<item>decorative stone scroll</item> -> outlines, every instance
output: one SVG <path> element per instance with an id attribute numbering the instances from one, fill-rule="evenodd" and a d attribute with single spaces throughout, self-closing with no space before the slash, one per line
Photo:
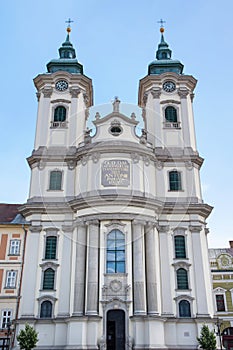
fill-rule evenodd
<path id="1" fill-rule="evenodd" d="M 115 160 L 107 160 L 103 162 L 101 172 L 101 184 L 105 187 L 113 187 L 117 186 L 128 187 L 130 184 L 130 164 L 127 160 L 123 160 L 117 159 Z"/>
<path id="2" fill-rule="evenodd" d="M 51 87 L 45 87 L 42 91 L 43 94 L 45 98 L 50 98 L 52 94 L 53 90 Z"/>

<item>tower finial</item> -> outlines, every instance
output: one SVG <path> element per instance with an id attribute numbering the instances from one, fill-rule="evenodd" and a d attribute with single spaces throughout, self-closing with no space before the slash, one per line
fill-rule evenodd
<path id="1" fill-rule="evenodd" d="M 68 35 L 71 31 L 71 25 L 70 24 L 74 22 L 74 21 L 69 18 L 68 19 L 68 20 L 64 22 L 67 23 L 68 23 L 67 29 L 66 29 L 68 33 Z"/>
<path id="2" fill-rule="evenodd" d="M 161 19 L 158 21 L 156 22 L 160 24 L 160 31 L 162 35 L 164 32 L 164 25 L 163 24 L 167 22 L 162 19 Z"/>

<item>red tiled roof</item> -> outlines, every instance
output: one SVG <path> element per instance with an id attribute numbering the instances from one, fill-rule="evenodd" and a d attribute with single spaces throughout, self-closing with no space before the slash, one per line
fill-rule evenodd
<path id="1" fill-rule="evenodd" d="M 22 204 L 8 204 L 0 203 L 0 223 L 7 223 L 12 221 L 18 213 L 18 207 Z"/>

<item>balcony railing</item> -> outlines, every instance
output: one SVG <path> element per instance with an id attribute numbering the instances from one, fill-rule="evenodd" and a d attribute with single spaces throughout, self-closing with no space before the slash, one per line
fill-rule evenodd
<path id="1" fill-rule="evenodd" d="M 180 129 L 181 127 L 181 123 L 179 122 L 164 122 L 164 128 L 171 128 Z"/>
<path id="2" fill-rule="evenodd" d="M 66 128 L 67 126 L 67 121 L 51 121 L 51 128 Z"/>

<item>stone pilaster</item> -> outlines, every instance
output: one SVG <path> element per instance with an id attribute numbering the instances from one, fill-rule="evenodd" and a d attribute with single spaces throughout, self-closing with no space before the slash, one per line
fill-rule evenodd
<path id="1" fill-rule="evenodd" d="M 170 277 L 171 272 L 170 268 L 169 243 L 169 226 L 167 225 L 160 225 L 162 226 L 158 226 L 159 233 L 160 249 L 160 253 L 161 273 L 161 277 L 162 303 L 162 316 L 174 316 L 173 309 L 173 301 L 171 287 L 171 275 Z"/>
<path id="2" fill-rule="evenodd" d="M 202 230 L 204 230 L 201 225 L 190 225 L 189 229 L 191 233 L 192 240 L 193 260 L 193 266 L 195 279 L 196 293 L 197 316 L 201 317 L 205 317 L 209 315 L 208 308 L 207 300 L 208 296 L 207 293 L 206 280 L 205 269 L 203 268 L 204 264 L 202 252 L 202 245 L 201 238 Z M 202 285 L 202 288 L 197 287 Z"/>
<path id="3" fill-rule="evenodd" d="M 133 247 L 133 282 L 134 304 L 134 314 L 146 314 L 146 304 L 145 281 L 145 268 L 144 245 L 144 223 L 136 220 L 132 221 L 133 235 L 133 243 L 132 241 Z"/>
<path id="4" fill-rule="evenodd" d="M 61 261 L 63 261 L 59 268 L 59 272 L 60 276 L 59 281 L 59 285 L 56 286 L 58 298 L 59 299 L 57 313 L 57 317 L 65 317 L 69 316 L 70 312 L 70 296 L 71 286 L 70 282 L 71 266 L 72 248 L 73 230 L 73 226 L 64 224 L 62 227 L 62 235 L 64 236 L 59 239 L 59 244 L 57 244 L 57 248 L 59 252 L 57 250 L 57 256 L 61 255 Z"/>
<path id="5" fill-rule="evenodd" d="M 191 142 L 190 133 L 193 131 L 191 130 L 190 129 L 190 124 L 189 122 L 190 120 L 188 116 L 189 116 L 188 105 L 188 101 L 187 97 L 189 93 L 187 89 L 179 89 L 178 93 L 180 97 L 181 105 L 181 114 L 182 118 L 181 120 L 181 124 L 183 135 L 183 147 L 191 147 Z"/>
<path id="6" fill-rule="evenodd" d="M 84 311 L 84 306 L 85 284 L 85 279 L 86 257 L 86 226 L 87 225 L 82 222 L 81 221 L 78 225 L 77 230 L 76 253 L 76 259 L 74 289 L 74 306 L 73 315 L 83 315 Z"/>
<path id="7" fill-rule="evenodd" d="M 86 311 L 86 315 L 98 315 L 98 283 L 99 261 L 99 220 L 94 221 L 90 221 L 88 224 L 89 237 L 87 249 L 88 251 L 88 256 L 87 261 L 88 259 L 87 274 L 87 288 Z"/>
<path id="8" fill-rule="evenodd" d="M 38 275 L 38 264 L 40 244 L 40 238 L 42 226 L 30 226 L 29 231 L 27 237 L 27 248 L 34 254 L 26 254 L 25 258 L 24 275 L 28 277 L 23 280 L 22 287 L 22 296 L 20 304 L 20 312 L 19 310 L 20 317 L 24 317 L 31 318 L 35 317 L 35 296 L 37 292 L 36 288 Z M 39 271 L 39 274 L 41 274 L 41 271 Z M 38 305 L 36 302 L 36 306 Z M 30 281 L 30 283 L 27 282 Z"/>
<path id="9" fill-rule="evenodd" d="M 154 224 L 149 224 L 146 228 L 145 238 L 146 246 L 146 273 L 147 305 L 147 310 L 148 314 L 158 314 L 157 286 L 156 265 L 156 260 L 155 248 L 156 244 L 155 233 L 156 228 Z"/>

